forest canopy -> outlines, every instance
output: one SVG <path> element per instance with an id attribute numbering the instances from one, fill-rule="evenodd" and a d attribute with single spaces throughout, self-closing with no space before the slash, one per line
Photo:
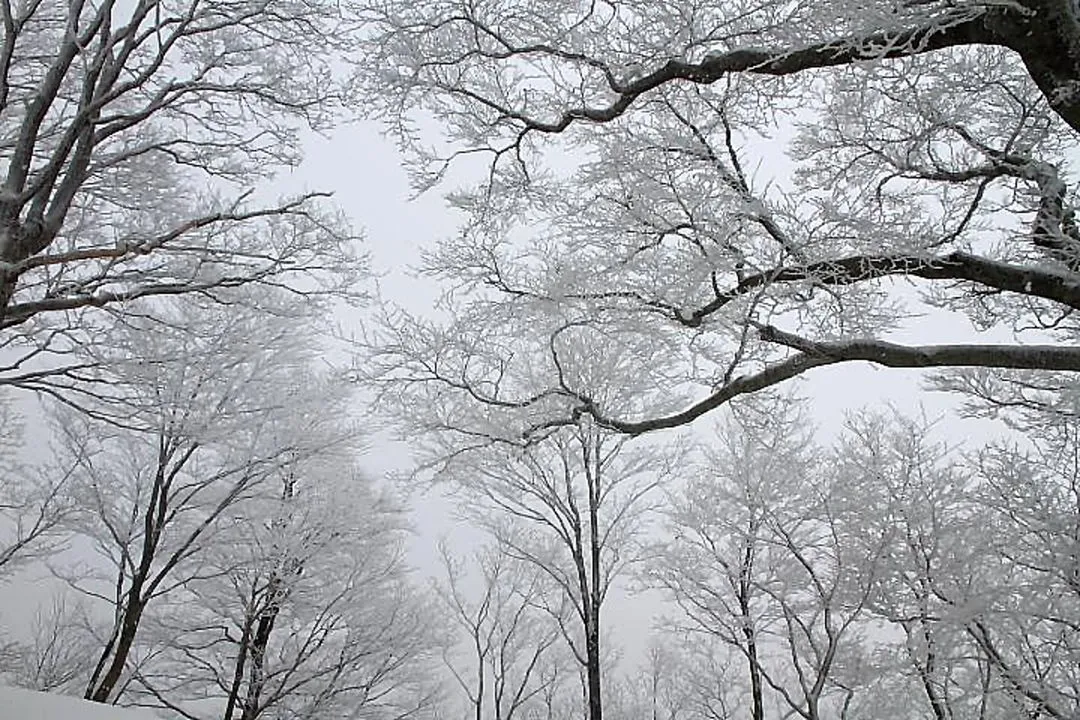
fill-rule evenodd
<path id="1" fill-rule="evenodd" d="M 1080 714 L 1080 324 L 1080 228 L 1076 216 L 1080 119 L 1080 10 L 1073 0 L 656 0 L 0 0 L 0 681 L 95 703 L 140 706 L 173 720 L 575 720 L 1070 719 Z M 423 308 L 369 268 L 359 214 L 328 190 L 375 183 L 362 147 L 343 147 L 360 121 L 387 134 L 417 194 L 446 201 L 428 237 L 402 237 L 421 213 L 403 202 L 384 246 L 422 246 L 417 278 L 436 303 Z M 922 370 L 921 380 L 957 402 L 939 419 L 908 416 L 845 384 L 837 388 L 851 411 L 834 433 L 820 433 L 799 379 L 855 363 Z M 317 142 L 338 151 L 313 188 L 279 195 Z M 997 420 L 995 436 L 960 439 L 961 415 Z M 7 612 L 31 603 L 25 623 Z"/>
<path id="2" fill-rule="evenodd" d="M 469 433 L 466 407 L 481 406 L 500 417 L 500 437 L 528 436 L 588 415 L 607 428 L 631 434 L 683 425 L 739 396 L 770 387 L 824 365 L 853 361 L 908 368 L 964 368 L 935 375 L 937 382 L 998 406 L 1056 405 L 1080 359 L 1074 340 L 1080 239 L 1074 218 L 1078 24 L 1074 5 L 1065 1 L 948 2 L 585 3 L 421 3 L 375 6 L 378 50 L 369 82 L 410 158 L 419 186 L 438 185 L 450 168 L 483 159 L 484 178 L 471 187 L 452 186 L 452 201 L 469 217 L 459 235 L 429 252 L 424 270 L 453 294 L 453 321 L 433 324 L 402 317 L 411 330 L 379 339 L 387 376 L 409 379 L 416 406 L 434 407 L 442 428 Z M 916 312 L 927 325 L 939 314 L 963 313 L 973 332 L 951 344 L 901 345 L 887 339 Z M 422 118 L 436 118 L 445 136 L 432 145 L 418 131 Z M 1009 342 L 980 342 L 976 333 L 991 330 Z"/>

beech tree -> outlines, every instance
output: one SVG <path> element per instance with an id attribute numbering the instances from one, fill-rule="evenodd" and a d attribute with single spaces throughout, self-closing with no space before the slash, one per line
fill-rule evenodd
<path id="1" fill-rule="evenodd" d="M 4 683 L 13 687 L 78 696 L 83 692 L 88 667 L 92 666 L 100 649 L 84 609 L 84 604 L 62 593 L 56 593 L 48 604 L 40 603 L 30 624 L 28 637 L 9 641 L 10 654 L 5 660 Z"/>
<path id="2" fill-rule="evenodd" d="M 504 720 L 542 716 L 540 708 L 551 705 L 544 700 L 557 694 L 570 673 L 559 671 L 564 659 L 557 651 L 560 635 L 557 623 L 544 611 L 542 601 L 546 580 L 532 568 L 513 561 L 498 547 L 481 548 L 474 555 L 474 562 L 467 564 L 451 554 L 443 542 L 440 547 L 446 577 L 436 589 L 450 616 L 465 637 L 457 651 L 452 642 L 444 652 L 443 660 L 467 702 L 469 715 L 478 720 Z M 471 579 L 468 572 L 473 565 L 479 576 Z M 475 585 L 477 590 L 470 592 L 469 585 Z"/>
<path id="3" fill-rule="evenodd" d="M 866 683 L 871 691 L 859 697 L 855 711 L 899 717 L 1013 717 L 1023 710 L 1011 701 L 965 630 L 968 621 L 995 627 L 999 622 L 980 614 L 994 605 L 1008 579 L 1007 568 L 996 562 L 988 547 L 991 534 L 1001 530 L 979 498 L 978 483 L 969 465 L 936 438 L 932 424 L 887 413 L 863 412 L 850 418 L 833 454 L 837 486 L 844 501 L 836 514 L 852 557 L 875 557 L 876 571 L 867 606 L 870 615 L 886 623 L 875 631 L 884 636 L 896 635 L 895 652 L 881 653 L 867 664 Z M 902 696 L 911 699 L 907 712 L 895 710 Z"/>
<path id="4" fill-rule="evenodd" d="M 853 420 L 836 463 L 847 489 L 845 534 L 856 555 L 875 545 L 878 570 L 867 608 L 900 631 L 902 664 L 877 668 L 882 691 L 861 710 L 876 715 L 899 703 L 889 697 L 919 697 L 923 717 L 1070 717 L 1080 706 L 1076 690 L 1076 627 L 1060 620 L 1075 613 L 1075 593 L 1068 589 L 1077 565 L 1073 554 L 1075 526 L 1075 422 L 1061 421 L 1060 446 L 1036 442 L 1027 450 L 997 442 L 966 457 L 947 450 L 924 423 L 866 414 Z"/>
<path id="5" fill-rule="evenodd" d="M 579 426 L 561 429 L 533 447 L 522 449 L 490 443 L 459 454 L 438 466 L 437 480 L 456 488 L 470 520 L 491 534 L 498 552 L 507 556 L 504 561 L 524 568 L 539 583 L 530 602 L 548 616 L 579 669 L 589 719 L 601 720 L 603 711 L 603 609 L 613 586 L 642 556 L 646 517 L 654 504 L 653 492 L 673 470 L 669 459 L 645 446 L 634 446 L 624 437 L 614 436 L 584 418 Z M 471 611 L 459 610 L 478 633 L 500 629 L 478 621 Z M 513 589 L 495 590 L 489 601 L 507 602 L 502 593 Z"/>
<path id="6" fill-rule="evenodd" d="M 347 98 L 345 82 L 333 72 L 332 62 L 350 52 L 357 36 L 347 30 L 355 15 L 349 4 L 143 0 L 134 3 L 80 2 L 3 2 L 0 50 L 0 331 L 0 346 L 8 351 L 0 382 L 40 388 L 53 372 L 77 376 L 88 368 L 68 356 L 72 349 L 97 339 L 94 315 L 84 311 L 145 297 L 195 293 L 222 298 L 230 288 L 253 283 L 294 288 L 299 298 L 325 292 L 348 294 L 358 262 L 347 227 L 317 192 L 268 202 L 256 199 L 256 189 L 277 171 L 299 161 L 301 132 L 331 126 Z"/>
<path id="7" fill-rule="evenodd" d="M 500 419 L 485 431 L 511 441 L 589 416 L 604 427 L 632 434 L 686 424 L 741 395 L 758 391 L 824 365 L 861 360 L 889 367 L 960 368 L 941 379 L 986 399 L 1005 402 L 1034 384 L 1056 401 L 1080 366 L 1073 313 L 1079 306 L 1074 174 L 1069 162 L 1080 128 L 1080 18 L 1067 0 L 698 3 L 690 0 L 631 7 L 616 3 L 429 2 L 370 2 L 374 33 L 367 79 L 378 110 L 405 147 L 419 187 L 442 186 L 465 216 L 460 233 L 430 251 L 424 270 L 446 286 L 450 313 L 402 339 L 387 330 L 380 372 L 407 384 L 410 405 L 424 408 L 440 432 L 479 432 L 460 407 L 476 403 Z M 913 309 L 935 317 L 957 311 L 972 321 L 972 332 L 994 328 L 1015 333 L 1006 343 L 898 344 L 887 337 Z M 624 391 L 601 397 L 579 378 L 599 365 L 607 368 L 606 384 Z M 567 351 L 568 326 L 595 352 Z M 423 133 L 433 119 L 442 133 L 437 139 Z"/>
<path id="8" fill-rule="evenodd" d="M 692 643 L 668 633 L 654 641 L 649 647 L 643 665 L 635 672 L 626 674 L 616 683 L 609 683 L 608 717 L 623 720 L 638 718 L 645 720 L 688 720 L 699 717 L 716 719 L 728 717 L 723 706 L 724 688 L 735 685 L 729 683 L 724 665 L 709 662 L 712 658 L 703 656 Z M 700 684 L 703 680 L 706 685 L 721 689 L 720 704 Z"/>
<path id="9" fill-rule="evenodd" d="M 340 423 L 342 392 L 319 392 L 306 364 L 315 348 L 302 319 L 281 318 L 277 323 L 262 322 L 262 312 L 208 302 L 176 302 L 172 309 L 156 308 L 157 317 L 131 316 L 118 323 L 111 339 L 108 367 L 117 393 L 77 410 L 62 406 L 55 417 L 64 459 L 75 468 L 71 493 L 78 507 L 69 527 L 92 542 L 101 566 L 86 562 L 63 572 L 73 586 L 110 607 L 112 619 L 100 640 L 100 655 L 87 680 L 85 697 L 102 702 L 112 701 L 131 676 L 137 637 L 148 607 L 206 571 L 203 554 L 232 513 L 269 492 L 272 481 L 311 455 L 340 453 L 356 441 L 355 432 Z M 160 317 L 171 317 L 173 324 L 161 324 Z"/>
<path id="10" fill-rule="evenodd" d="M 63 522 L 71 510 L 69 497 L 64 490 L 71 476 L 69 470 L 26 462 L 21 455 L 25 431 L 22 419 L 14 407 L 9 396 L 0 394 L 0 528 L 0 580 L 5 580 L 22 566 L 49 555 L 63 543 Z"/>
<path id="11" fill-rule="evenodd" d="M 842 514 L 820 452 L 812 443 L 803 419 L 789 407 L 789 397 L 739 407 L 735 419 L 725 427 L 721 439 L 672 505 L 670 532 L 651 574 L 683 612 L 675 625 L 729 650 L 730 668 L 742 667 L 728 682 L 742 688 L 747 717 L 753 720 L 791 715 L 809 719 L 845 715 L 856 693 L 866 691 L 862 683 L 853 683 L 847 674 L 860 663 L 860 635 L 876 570 L 877 547 L 852 549 L 836 518 Z M 706 700 L 723 701 L 719 692 Z"/>
<path id="12" fill-rule="evenodd" d="M 978 469 L 981 489 L 980 504 L 988 510 L 994 533 L 987 544 L 1004 570 L 997 584 L 994 604 L 965 628 L 1005 693 L 1028 713 L 1067 718 L 1080 710 L 1080 626 L 1074 621 L 1080 609 L 1080 429 L 1073 418 L 1060 422 L 1054 443 L 1042 438 L 1028 451 L 1000 443 L 982 452 Z"/>
<path id="13" fill-rule="evenodd" d="M 891 414 L 863 412 L 850 418 L 843 436 L 829 450 L 807 443 L 806 428 L 773 407 L 749 425 L 742 403 L 733 406 L 739 419 L 710 450 L 706 474 L 695 475 L 674 501 L 665 558 L 651 573 L 681 610 L 670 617 L 676 645 L 689 647 L 688 656 L 717 661 L 724 670 L 719 688 L 695 681 L 693 670 L 681 671 L 682 707 L 695 716 L 767 718 L 794 714 L 804 717 L 959 718 L 1072 717 L 1080 706 L 1076 689 L 1076 603 L 1075 422 L 1059 423 L 1058 444 L 1039 441 L 1025 448 L 999 443 L 962 452 L 941 443 L 932 424 Z"/>
<path id="14" fill-rule="evenodd" d="M 147 628 L 159 649 L 136 667 L 126 700 L 165 707 L 181 717 L 229 720 L 253 720 L 266 717 L 319 718 L 345 717 L 406 718 L 427 708 L 435 684 L 429 680 L 432 624 L 428 607 L 408 583 L 404 562 L 404 529 L 399 512 L 362 474 L 348 471 L 348 459 L 332 455 L 305 459 L 291 466 L 279 479 L 278 496 L 251 503 L 202 552 L 202 571 L 159 602 Z"/>

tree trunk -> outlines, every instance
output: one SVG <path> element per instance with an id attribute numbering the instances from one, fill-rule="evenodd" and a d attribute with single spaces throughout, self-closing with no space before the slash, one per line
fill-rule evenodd
<path id="1" fill-rule="evenodd" d="M 1022 15 L 1018 12 L 990 14 L 989 28 L 1002 38 L 1002 43 L 1020 55 L 1030 76 L 1058 115 L 1074 129 L 1080 132 L 1080 16 L 1073 0 L 1025 0 L 1021 3 L 1032 15 Z"/>
<path id="2" fill-rule="evenodd" d="M 251 644 L 250 653 L 251 662 L 247 695 L 243 703 L 241 720 L 255 720 L 261 712 L 260 702 L 266 679 L 266 652 L 271 634 L 280 610 L 277 594 L 280 592 L 281 578 L 276 576 L 270 580 L 271 587 L 267 588 L 271 598 L 270 604 L 259 618 Z"/>
<path id="3" fill-rule="evenodd" d="M 236 708 L 239 703 L 239 698 L 246 666 L 251 634 L 251 614 L 246 611 L 244 623 L 239 644 L 237 658 L 235 662 L 233 676 L 229 691 L 225 710 L 223 714 L 223 720 L 232 720 Z"/>
<path id="4" fill-rule="evenodd" d="M 752 619 L 750 603 L 750 590 L 751 586 L 749 580 L 753 562 L 753 554 L 752 541 L 748 540 L 742 568 L 743 576 L 740 580 L 739 595 L 739 602 L 743 634 L 745 640 L 752 695 L 752 711 L 751 720 L 764 720 L 762 667 L 761 669 L 756 640 L 756 631 L 752 623 Z"/>
<path id="5" fill-rule="evenodd" d="M 287 553 L 281 565 L 271 570 L 266 589 L 266 606 L 258 613 L 258 619 L 248 652 L 250 659 L 250 668 L 247 695 L 243 703 L 241 720 L 255 720 L 262 711 L 260 704 L 266 681 L 266 654 L 270 638 L 281 609 L 283 600 L 288 591 L 286 575 L 293 563 Z M 295 478 L 290 474 L 284 478 L 281 496 L 282 503 L 288 503 L 295 497 Z M 280 521 L 275 521 L 275 531 L 286 532 L 287 525 Z M 298 565 L 294 571 L 300 571 Z"/>
<path id="6" fill-rule="evenodd" d="M 598 607 L 597 612 L 593 613 L 592 627 L 587 629 L 586 647 L 587 661 L 587 681 L 589 720 L 602 720 L 601 680 L 600 667 L 600 648 L 598 624 L 599 620 Z"/>
<path id="7" fill-rule="evenodd" d="M 141 583 L 132 586 L 129 592 L 122 618 L 120 631 L 114 643 L 107 646 L 101 657 L 101 661 L 107 661 L 108 667 L 104 675 L 97 682 L 97 673 L 91 680 L 84 697 L 95 702 L 108 703 L 115 687 L 121 676 L 138 630 L 144 605 L 139 595 L 141 591 Z M 106 663 L 99 661 L 99 669 Z"/>
<path id="8" fill-rule="evenodd" d="M 95 702 L 108 703 L 122 674 L 135 639 L 142 616 L 157 584 L 161 581 L 168 568 L 164 568 L 152 578 L 153 563 L 158 554 L 160 538 L 169 516 L 169 494 L 172 481 L 193 455 L 198 444 L 192 444 L 170 469 L 169 464 L 173 456 L 168 440 L 162 435 L 159 439 L 158 458 L 151 494 L 143 514 L 143 533 L 138 567 L 134 570 L 121 612 L 120 627 L 114 642 L 108 644 L 102 654 L 84 697 Z M 108 661 L 108 668 L 99 683 L 96 677 Z"/>
<path id="9" fill-rule="evenodd" d="M 600 455 L 600 444 L 596 435 L 592 435 L 592 471 L 587 473 L 589 497 L 589 514 L 590 585 L 584 598 L 590 621 L 586 627 L 587 680 L 588 686 L 589 720 L 602 720 L 602 714 L 600 636 L 600 621 L 602 600 L 601 587 L 601 543 L 598 526 L 598 515 L 601 498 L 601 484 L 603 465 Z M 586 468 L 590 467 L 587 461 Z"/>

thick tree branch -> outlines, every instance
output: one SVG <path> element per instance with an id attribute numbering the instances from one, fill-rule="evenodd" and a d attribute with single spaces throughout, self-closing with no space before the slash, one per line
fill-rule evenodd
<path id="1" fill-rule="evenodd" d="M 586 408 L 600 424 L 611 429 L 633 435 L 685 425 L 741 395 L 757 392 L 797 376 L 813 368 L 851 361 L 865 361 L 892 368 L 981 367 L 1036 370 L 1080 371 L 1080 347 L 1041 345 L 981 345 L 969 344 L 918 346 L 906 346 L 873 339 L 820 342 L 804 338 L 767 325 L 761 325 L 758 329 L 762 340 L 795 349 L 796 354 L 757 373 L 738 377 L 704 399 L 677 413 L 653 419 L 638 421 L 625 421 L 606 416 L 597 407 Z"/>
<path id="2" fill-rule="evenodd" d="M 605 107 L 580 107 L 567 109 L 557 118 L 545 122 L 518 112 L 503 110 L 510 117 L 523 123 L 527 129 L 548 133 L 560 133 L 577 120 L 603 123 L 619 117 L 641 96 L 669 82 L 681 80 L 707 85 L 731 74 L 741 72 L 779 76 L 789 75 L 812 69 L 846 65 L 861 61 L 912 56 L 950 47 L 975 44 L 1006 45 L 1006 39 L 990 26 L 1024 16 L 1016 12 L 1003 9 L 980 9 L 974 12 L 969 8 L 957 11 L 954 17 L 939 17 L 913 27 L 882 31 L 859 37 L 849 37 L 793 49 L 760 49 L 744 48 L 710 54 L 700 62 L 670 60 L 654 71 L 628 82 L 608 82 L 619 97 Z"/>
<path id="3" fill-rule="evenodd" d="M 543 120 L 522 110 L 505 107 L 498 102 L 461 86 L 443 86 L 443 89 L 482 104 L 523 125 L 524 132 L 560 133 L 576 121 L 606 123 L 624 114 L 639 97 L 675 80 L 708 85 L 735 72 L 787 77 L 808 70 L 855 64 L 864 61 L 909 57 L 959 46 L 990 45 L 1009 48 L 1021 56 L 1030 76 L 1054 110 L 1070 126 L 1080 133 L 1080 26 L 1070 0 L 1018 0 L 1013 3 L 968 4 L 898 26 L 800 47 L 786 48 L 739 48 L 711 53 L 697 63 L 674 58 L 647 74 L 628 80 L 618 79 L 607 65 L 598 60 L 543 45 L 515 47 L 502 42 L 503 51 L 488 56 L 500 58 L 541 53 L 595 67 L 602 72 L 608 89 L 616 95 L 608 105 L 568 107 L 552 119 Z M 489 33 L 487 27 L 475 22 L 476 28 Z"/>
<path id="4" fill-rule="evenodd" d="M 926 257 L 907 255 L 859 255 L 817 262 L 803 266 L 782 267 L 745 277 L 738 285 L 719 295 L 705 305 L 690 312 L 680 311 L 675 316 L 679 322 L 690 327 L 697 327 L 708 317 L 735 299 L 764 286 L 775 283 L 810 281 L 823 285 L 842 286 L 888 276 L 901 275 L 933 280 L 959 280 L 972 282 L 997 290 L 1012 292 L 1053 301 L 1080 310 L 1080 275 L 1048 268 L 1023 267 L 962 252 L 954 252 L 941 257 Z"/>
<path id="5" fill-rule="evenodd" d="M 1001 35 L 1005 45 L 1020 55 L 1030 76 L 1058 115 L 1075 130 L 1080 132 L 1080 20 L 1074 0 L 1021 0 L 1030 13 L 1025 17 L 1008 18 L 1005 12 L 991 19 L 987 26 L 991 32 Z"/>

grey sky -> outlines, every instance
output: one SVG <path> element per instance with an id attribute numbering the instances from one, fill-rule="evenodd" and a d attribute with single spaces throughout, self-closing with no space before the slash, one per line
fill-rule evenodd
<path id="1" fill-rule="evenodd" d="M 369 252 L 385 298 L 423 315 L 438 296 L 438 289 L 412 276 L 410 269 L 421 259 L 419 253 L 455 231 L 455 218 L 436 190 L 414 199 L 397 148 L 370 123 L 357 123 L 336 130 L 330 137 L 309 137 L 306 159 L 300 167 L 284 171 L 269 192 L 293 193 L 308 190 L 332 191 L 334 200 L 365 236 L 364 248 Z M 924 411 L 932 419 L 955 407 L 954 397 L 921 391 L 923 372 L 877 368 L 863 362 L 820 368 L 796 381 L 799 391 L 813 401 L 813 417 L 822 439 L 834 437 L 841 429 L 845 412 L 887 402 L 906 414 Z M 452 519 L 449 505 L 437 494 L 417 492 L 412 495 L 412 521 L 417 531 L 409 555 L 421 579 L 439 574 L 435 544 L 442 536 L 451 535 L 458 553 L 479 535 Z M 655 594 L 630 596 L 618 592 L 610 601 L 606 618 L 611 637 L 631 661 L 641 660 L 650 635 L 640 630 L 653 622 L 662 608 Z M 0 622 L 10 628 L 26 627 L 40 603 L 47 601 L 56 584 L 39 580 L 30 584 L 25 574 L 8 588 Z M 923 342 L 954 341 L 971 330 L 966 320 L 956 316 L 955 323 L 939 313 L 932 324 L 913 320 L 909 329 L 896 334 L 896 339 Z M 389 441 L 385 434 L 377 434 L 362 464 L 373 474 L 405 469 L 409 466 L 408 448 L 403 444 Z M 956 426 L 956 439 L 974 435 L 985 437 L 1000 432 L 1000 428 L 988 422 L 966 421 Z M 706 438 L 714 430 L 716 417 L 704 417 L 694 424 L 694 431 Z M 38 440 L 27 445 L 33 453 L 43 452 L 42 433 L 29 433 Z M 779 154 L 769 153 L 778 168 L 759 168 L 765 176 L 783 167 Z M 40 426 L 33 416 L 33 404 L 23 398 L 31 427 Z M 357 328 L 358 317 L 344 317 L 340 319 L 346 330 Z"/>
<path id="2" fill-rule="evenodd" d="M 385 298 L 421 315 L 430 309 L 439 289 L 413 277 L 409 270 L 420 260 L 420 252 L 455 232 L 455 219 L 437 189 L 414 199 L 397 147 L 372 124 L 360 123 L 339 129 L 329 137 L 311 137 L 304 164 L 281 175 L 281 191 L 328 190 L 362 233 Z M 932 420 L 956 407 L 956 397 L 923 391 L 924 371 L 878 368 L 866 363 L 848 363 L 818 369 L 790 383 L 813 402 L 813 417 L 823 442 L 839 434 L 846 412 L 889 403 L 905 414 L 925 413 Z M 440 537 L 451 533 L 460 553 L 463 541 L 477 537 L 450 517 L 450 507 L 436 494 L 415 493 L 412 518 L 416 531 L 410 555 L 420 577 L 438 574 L 436 544 Z M 640 660 L 650 635 L 639 630 L 653 622 L 662 607 L 654 593 L 630 597 L 618 592 L 609 605 L 606 623 L 616 644 L 624 648 L 628 659 Z M 967 319 L 936 312 L 931 324 L 916 318 L 894 336 L 895 340 L 924 343 L 955 342 L 973 333 Z M 363 462 L 374 473 L 408 467 L 408 450 L 403 444 L 390 442 L 378 436 Z M 986 421 L 965 420 L 949 427 L 956 440 L 972 437 L 983 439 L 1001 433 L 1001 427 Z M 787 162 L 775 144 L 765 143 L 754 148 L 768 155 L 756 166 L 763 179 L 781 173 Z M 706 417 L 695 422 L 693 431 L 706 438 L 715 430 L 717 417 Z M 346 327 L 356 318 L 342 318 Z"/>

